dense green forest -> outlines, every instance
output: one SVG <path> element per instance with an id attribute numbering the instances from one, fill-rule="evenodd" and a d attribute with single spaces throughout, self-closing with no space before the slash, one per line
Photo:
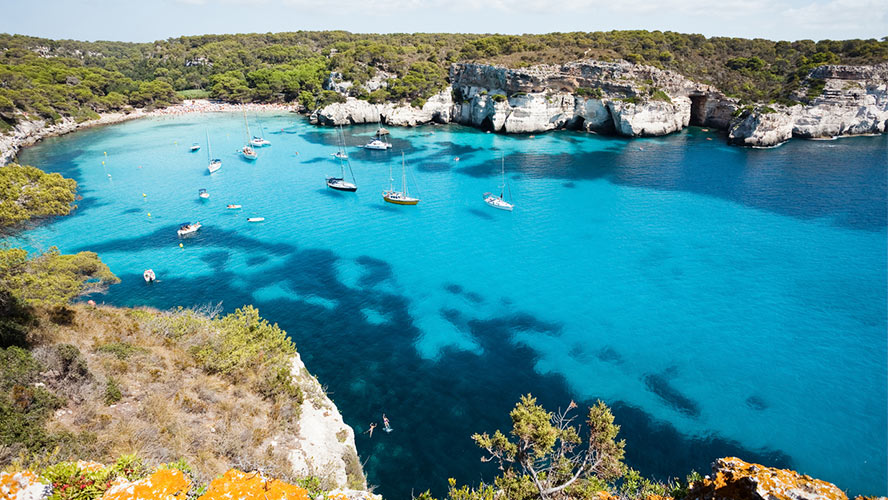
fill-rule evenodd
<path id="1" fill-rule="evenodd" d="M 207 94 L 220 99 L 236 102 L 297 101 L 310 109 L 342 98 L 339 94 L 321 89 L 324 81 L 334 70 L 355 83 L 364 83 L 381 71 L 396 75 L 385 88 L 370 92 L 357 85 L 349 92 L 356 97 L 373 101 L 402 100 L 418 103 L 446 86 L 450 63 L 473 61 L 520 67 L 543 63 L 554 64 L 586 58 L 629 61 L 675 70 L 693 79 L 714 85 L 727 94 L 747 101 L 784 102 L 812 68 L 824 64 L 871 64 L 888 60 L 888 40 L 784 41 L 717 37 L 668 32 L 624 31 L 530 35 L 432 34 L 356 34 L 339 31 L 177 37 L 151 43 L 85 42 L 0 34 L 0 127 L 8 127 L 22 111 L 55 120 L 64 115 L 85 120 L 102 111 L 170 105 L 185 96 Z"/>

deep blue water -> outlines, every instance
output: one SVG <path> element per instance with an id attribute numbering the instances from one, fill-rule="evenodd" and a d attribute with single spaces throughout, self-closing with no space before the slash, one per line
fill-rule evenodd
<path id="1" fill-rule="evenodd" d="M 373 126 L 344 130 L 360 190 L 353 195 L 326 190 L 323 176 L 337 173 L 335 130 L 315 128 L 293 114 L 261 115 L 271 146 L 251 165 L 234 154 L 244 137 L 237 113 L 140 120 L 49 140 L 22 153 L 21 161 L 76 178 L 83 196 L 76 213 L 25 234 L 29 247 L 97 251 L 123 281 L 101 299 L 118 305 L 185 306 L 222 302 L 227 311 L 251 302 L 290 333 L 306 361 L 359 435 L 357 444 L 369 478 L 386 497 L 403 499 L 428 488 L 440 495 L 449 476 L 466 483 L 492 479 L 495 471 L 482 463 L 469 435 L 508 426 L 508 412 L 521 394 L 531 392 L 550 408 L 600 398 L 611 404 L 628 446 L 627 463 L 659 478 L 707 470 L 712 459 L 728 455 L 798 470 L 832 482 L 853 493 L 886 494 L 888 408 L 886 318 L 886 183 L 888 136 L 792 142 L 771 151 L 728 147 L 721 136 L 695 128 L 661 139 L 630 140 L 567 132 L 510 138 L 455 126 L 391 130 L 395 147 L 389 153 L 358 149 L 372 134 Z M 411 190 L 423 199 L 417 207 L 397 207 L 381 201 L 390 165 L 398 166 L 402 150 L 412 171 Z M 501 154 L 516 207 L 513 214 L 494 210 L 483 204 L 481 193 L 497 189 Z M 186 146 L 203 139 L 206 128 L 224 165 L 218 174 L 206 175 L 206 149 L 190 154 Z M 178 223 L 199 219 L 205 227 L 179 249 Z M 391 418 L 394 433 L 360 434 L 384 412 Z M 160 282 L 145 286 L 140 273 L 151 266 Z M 198 201 L 197 188 L 208 188 L 210 201 Z M 266 216 L 263 224 L 246 224 L 248 216 Z M 237 214 L 223 208 L 230 202 L 244 205 Z"/>

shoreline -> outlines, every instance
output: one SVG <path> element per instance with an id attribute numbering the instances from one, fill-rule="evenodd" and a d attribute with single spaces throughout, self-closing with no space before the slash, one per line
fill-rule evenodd
<path id="1" fill-rule="evenodd" d="M 69 116 L 52 125 L 42 119 L 23 121 L 15 126 L 11 134 L 0 135 L 0 166 L 4 166 L 14 161 L 22 149 L 36 144 L 45 138 L 60 136 L 76 131 L 99 126 L 116 124 L 131 120 L 149 117 L 178 116 L 197 113 L 238 112 L 245 108 L 248 111 L 292 111 L 295 106 L 286 104 L 262 104 L 256 103 L 236 104 L 199 99 L 193 99 L 168 107 L 149 111 L 139 108 L 127 113 L 121 112 L 101 113 L 100 118 L 77 123 Z"/>

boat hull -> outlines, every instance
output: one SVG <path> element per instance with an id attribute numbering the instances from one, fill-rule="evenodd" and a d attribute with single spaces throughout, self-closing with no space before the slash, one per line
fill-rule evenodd
<path id="1" fill-rule="evenodd" d="M 485 199 L 485 203 L 489 206 L 496 209 L 507 211 L 513 211 L 513 205 L 506 202 L 501 201 L 497 198 L 495 198 L 496 202 L 489 199 Z"/>
<path id="2" fill-rule="evenodd" d="M 384 195 L 383 198 L 386 202 L 399 205 L 417 205 L 420 200 L 412 198 L 393 198 Z"/>
<path id="3" fill-rule="evenodd" d="M 351 183 L 346 182 L 342 179 L 336 178 L 327 178 L 326 183 L 327 187 L 336 190 L 350 192 L 354 192 L 357 190 L 357 186 Z"/>

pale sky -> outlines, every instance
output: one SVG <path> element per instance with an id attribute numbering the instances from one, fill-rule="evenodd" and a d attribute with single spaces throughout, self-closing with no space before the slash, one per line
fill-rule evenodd
<path id="1" fill-rule="evenodd" d="M 140 41 L 150 41 L 183 35 L 311 30 L 344 30 L 358 33 L 429 32 L 500 33 L 508 34 L 642 29 L 778 40 L 872 38 L 888 37 L 888 1 L 883 0 L 600 0 L 343 0 L 328 2 L 321 0 L 0 0 L 0 32 L 31 35 L 58 39 Z"/>

